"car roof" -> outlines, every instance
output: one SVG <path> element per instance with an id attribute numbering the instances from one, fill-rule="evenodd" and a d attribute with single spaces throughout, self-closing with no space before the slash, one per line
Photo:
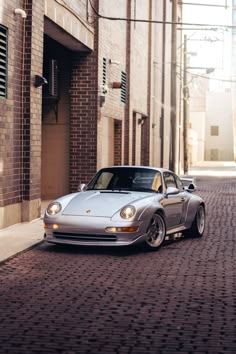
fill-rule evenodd
<path id="1" fill-rule="evenodd" d="M 166 172 L 171 172 L 170 170 L 163 168 L 150 166 L 132 165 L 118 165 L 116 166 L 109 166 L 101 168 L 101 170 L 104 169 L 109 168 L 107 169 L 112 168 L 135 168 L 133 169 L 137 168 L 146 169 L 155 170 L 161 172 L 161 173 Z"/>

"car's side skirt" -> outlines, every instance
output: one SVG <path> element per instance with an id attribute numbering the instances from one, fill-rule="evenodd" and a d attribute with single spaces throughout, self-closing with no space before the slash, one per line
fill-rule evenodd
<path id="1" fill-rule="evenodd" d="M 181 232 L 185 230 L 186 230 L 186 229 L 185 225 L 181 225 L 176 227 L 171 228 L 166 231 L 166 235 L 170 235 L 176 233 Z"/>

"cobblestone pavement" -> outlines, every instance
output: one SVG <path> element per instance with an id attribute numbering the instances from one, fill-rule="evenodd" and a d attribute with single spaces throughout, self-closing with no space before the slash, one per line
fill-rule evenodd
<path id="1" fill-rule="evenodd" d="M 148 253 L 136 248 L 128 249 L 61 248 L 51 245 L 43 244 L 8 261 L 0 266 L 0 354 L 12 354 L 57 353 L 61 354 L 100 353 L 197 353 L 236 353 L 236 178 L 220 178 L 198 177 L 199 194 L 205 198 L 207 205 L 207 226 L 202 239 L 180 238 L 167 242 L 158 252 Z"/>

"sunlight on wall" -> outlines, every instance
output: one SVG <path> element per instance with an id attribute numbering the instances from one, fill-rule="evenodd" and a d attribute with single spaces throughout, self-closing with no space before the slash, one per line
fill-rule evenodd
<path id="1" fill-rule="evenodd" d="M 0 160 L 0 174 L 3 175 L 3 167 L 4 165 L 3 160 Z"/>

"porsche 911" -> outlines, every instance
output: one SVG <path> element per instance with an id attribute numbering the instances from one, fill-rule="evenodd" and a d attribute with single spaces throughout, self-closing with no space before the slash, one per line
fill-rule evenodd
<path id="1" fill-rule="evenodd" d="M 78 192 L 62 196 L 49 204 L 44 214 L 45 241 L 56 244 L 86 245 L 97 246 L 124 246 L 142 244 L 147 250 L 157 250 L 163 243 L 166 236 L 180 232 L 195 237 L 200 237 L 204 234 L 205 222 L 205 204 L 202 198 L 196 195 L 196 186 L 194 180 L 190 178 L 181 178 L 167 169 L 142 166 L 114 166 L 100 169 L 87 185 L 81 185 Z"/>

